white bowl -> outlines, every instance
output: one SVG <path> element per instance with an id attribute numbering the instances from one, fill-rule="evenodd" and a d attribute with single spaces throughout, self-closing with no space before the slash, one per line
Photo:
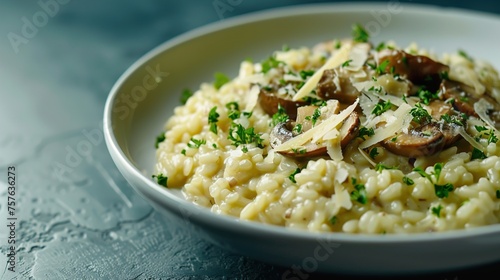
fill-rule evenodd
<path id="1" fill-rule="evenodd" d="M 227 20 L 194 30 L 164 43 L 147 54 L 129 68 L 117 82 L 111 91 L 105 107 L 104 120 L 105 139 L 112 158 L 123 175 L 137 191 L 161 212 L 178 218 L 180 222 L 213 243 L 230 250 L 262 261 L 289 267 L 284 277 L 302 276 L 313 271 L 361 274 L 390 274 L 434 272 L 468 267 L 500 260 L 500 225 L 441 233 L 428 233 L 405 235 L 353 235 L 340 233 L 318 234 L 244 221 L 231 217 L 214 214 L 207 209 L 196 206 L 183 199 L 177 191 L 163 188 L 151 180 L 155 158 L 154 140 L 179 101 L 180 92 L 187 87 L 195 89 L 203 82 L 211 81 L 214 72 L 219 71 L 236 75 L 240 62 L 249 57 L 259 61 L 286 44 L 292 47 L 311 46 L 318 42 L 335 38 L 349 37 L 352 23 L 362 23 L 373 33 L 372 41 L 376 43 L 393 38 L 401 47 L 415 41 L 422 47 L 441 53 L 464 49 L 472 56 L 488 60 L 500 69 L 500 36 L 493 36 L 500 27 L 500 18 L 491 15 L 465 11 L 399 4 L 395 1 L 384 4 L 338 4 L 303 6 L 271 10 Z"/>

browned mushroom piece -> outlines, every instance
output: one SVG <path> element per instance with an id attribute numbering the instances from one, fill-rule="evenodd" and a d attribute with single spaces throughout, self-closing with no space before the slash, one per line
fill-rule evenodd
<path id="1" fill-rule="evenodd" d="M 459 133 L 458 127 L 462 125 L 466 125 L 466 120 L 448 103 L 444 101 L 440 100 L 433 100 L 429 105 L 431 111 L 431 115 L 435 121 L 439 121 L 439 130 L 443 133 L 444 137 L 444 148 L 449 147 L 461 138 L 461 136 Z M 449 119 L 447 120 L 441 119 L 446 115 Z"/>
<path id="2" fill-rule="evenodd" d="M 350 104 L 354 103 L 356 99 L 360 96 L 360 92 L 353 86 L 350 80 L 347 72 L 339 70 L 341 68 L 336 68 L 334 69 L 328 69 L 323 72 L 322 76 L 317 85 L 316 90 L 318 97 L 327 100 L 331 99 L 335 99 L 343 103 Z"/>
<path id="3" fill-rule="evenodd" d="M 441 84 L 440 89 L 441 93 L 445 99 L 453 99 L 453 107 L 457 110 L 469 116 L 473 116 L 478 117 L 478 115 L 474 108 L 474 104 L 482 99 L 484 99 L 490 106 L 486 113 L 494 123 L 495 127 L 500 130 L 500 104 L 496 100 L 486 93 L 482 95 L 478 95 L 472 87 L 456 81 L 443 80 Z"/>
<path id="4" fill-rule="evenodd" d="M 382 141 L 382 145 L 388 150 L 396 154 L 412 158 L 431 155 L 443 149 L 445 143 L 443 134 L 437 126 L 433 124 L 426 124 L 410 130 L 408 134 L 402 132 L 396 135 L 396 137 L 385 139 L 387 140 Z"/>
<path id="5" fill-rule="evenodd" d="M 296 149 L 285 151 L 281 151 L 278 153 L 288 156 L 297 158 L 314 157 L 323 156 L 327 154 L 327 148 L 325 144 L 308 143 L 302 147 Z M 360 123 L 359 114 L 354 111 L 343 123 L 339 131 L 342 138 L 341 141 L 341 147 L 344 148 L 356 137 Z M 270 143 L 273 148 L 278 146 L 293 138 L 295 135 L 292 131 L 294 126 L 294 122 L 288 121 L 289 122 L 278 123 L 273 129 L 270 135 Z"/>
<path id="6" fill-rule="evenodd" d="M 286 113 L 291 119 L 295 119 L 297 115 L 297 108 L 308 104 L 304 101 L 294 101 L 290 98 L 287 98 L 280 96 L 274 92 L 261 88 L 259 94 L 258 101 L 261 107 L 267 114 L 271 116 L 278 112 L 278 104 L 284 109 Z"/>
<path id="7" fill-rule="evenodd" d="M 380 54 L 378 61 L 378 65 L 386 66 L 382 70 L 387 73 L 396 74 L 406 78 L 415 84 L 425 85 L 428 90 L 434 91 L 438 89 L 442 74 L 449 71 L 449 66 L 436 61 L 426 56 L 418 55 L 413 55 L 400 50 L 394 50 L 388 51 L 384 50 Z"/>

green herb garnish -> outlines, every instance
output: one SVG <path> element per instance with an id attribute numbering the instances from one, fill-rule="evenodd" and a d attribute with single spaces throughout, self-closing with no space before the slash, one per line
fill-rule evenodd
<path id="1" fill-rule="evenodd" d="M 369 129 L 365 127 L 361 127 L 358 132 L 358 136 L 356 136 L 362 139 L 362 140 L 366 140 L 365 137 L 366 136 L 370 137 L 374 135 L 375 133 L 373 128 L 369 128 Z"/>
<path id="2" fill-rule="evenodd" d="M 152 175 L 152 178 L 156 178 L 158 184 L 163 186 L 167 187 L 167 185 L 168 177 L 163 175 L 161 172 L 160 174 L 156 175 Z"/>
<path id="3" fill-rule="evenodd" d="M 180 100 L 181 104 L 185 105 L 187 101 L 193 94 L 193 92 L 189 89 L 187 88 L 182 91 Z"/>
<path id="4" fill-rule="evenodd" d="M 355 178 L 351 178 L 351 182 L 354 187 L 354 189 L 351 193 L 350 195 L 351 199 L 352 200 L 356 201 L 362 204 L 366 204 L 367 202 L 367 196 L 366 189 L 364 185 L 365 184 L 358 184 L 356 179 Z"/>
<path id="5" fill-rule="evenodd" d="M 159 147 L 159 143 L 160 143 L 166 140 L 165 132 L 161 132 L 156 138 L 155 144 L 155 148 L 158 148 Z"/>
<path id="6" fill-rule="evenodd" d="M 383 113 L 392 108 L 392 104 L 389 99 L 388 101 L 382 102 L 377 103 L 373 109 L 372 112 L 372 114 L 376 114 L 374 115 L 379 116 Z"/>
<path id="7" fill-rule="evenodd" d="M 215 106 L 209 111 L 208 118 L 208 122 L 210 126 L 210 131 L 211 131 L 216 134 L 217 134 L 217 125 L 218 119 L 220 115 L 216 112 L 217 108 L 217 106 Z"/>
<path id="8" fill-rule="evenodd" d="M 414 121 L 420 124 L 431 120 L 431 117 L 427 110 L 423 108 L 421 104 L 419 103 L 417 103 L 410 111 L 410 113 L 413 117 L 413 121 Z"/>
<path id="9" fill-rule="evenodd" d="M 295 179 L 295 175 L 301 172 L 301 169 L 299 168 L 295 169 L 297 170 L 293 170 L 295 171 L 291 173 L 288 178 L 294 183 L 297 183 Z"/>
<path id="10" fill-rule="evenodd" d="M 206 140 L 204 139 L 198 139 L 192 138 L 191 137 L 190 142 L 188 142 L 187 146 L 191 148 L 200 148 L 201 145 L 206 144 Z"/>
<path id="11" fill-rule="evenodd" d="M 352 28 L 352 36 L 354 41 L 357 42 L 368 42 L 369 38 L 369 36 L 368 32 L 364 29 L 362 25 L 358 24 L 354 24 Z"/>
<path id="12" fill-rule="evenodd" d="M 220 89 L 223 85 L 229 82 L 230 80 L 225 74 L 220 72 L 216 72 L 214 75 L 215 80 L 213 84 L 216 89 Z"/>
<path id="13" fill-rule="evenodd" d="M 432 214 L 433 214 L 439 218 L 440 218 L 440 213 L 442 209 L 442 206 L 440 205 L 436 206 L 438 207 L 433 207 L 431 208 Z"/>
<path id="14" fill-rule="evenodd" d="M 278 104 L 278 110 L 272 117 L 272 126 L 276 126 L 278 124 L 283 122 L 287 122 L 289 119 L 289 117 L 286 112 L 284 107 L 281 106 L 281 104 Z"/>
<path id="15" fill-rule="evenodd" d="M 474 148 L 472 152 L 471 159 L 471 160 L 480 159 L 481 159 L 481 160 L 486 158 L 487 156 L 486 157 L 485 153 L 480 150 L 476 148 Z"/>

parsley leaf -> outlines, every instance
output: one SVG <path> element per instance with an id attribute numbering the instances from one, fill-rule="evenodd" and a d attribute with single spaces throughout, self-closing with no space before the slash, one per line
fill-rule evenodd
<path id="1" fill-rule="evenodd" d="M 375 147 L 376 148 L 371 149 L 369 153 L 369 156 L 373 159 L 375 159 L 376 156 L 379 155 L 377 148 Z"/>
<path id="2" fill-rule="evenodd" d="M 281 104 L 278 104 L 278 110 L 272 117 L 272 126 L 276 126 L 278 123 L 287 122 L 289 119 L 289 117 L 286 112 L 284 107 L 281 106 Z"/>
<path id="3" fill-rule="evenodd" d="M 437 196 L 440 198 L 447 198 L 449 194 L 450 191 L 451 193 L 454 189 L 453 185 L 449 183 L 442 185 L 434 184 L 436 196 Z"/>
<path id="4" fill-rule="evenodd" d="M 375 170 L 378 172 L 380 172 L 385 169 L 397 169 L 396 167 L 392 167 L 384 165 L 385 164 L 377 163 L 375 167 Z"/>
<path id="5" fill-rule="evenodd" d="M 337 221 L 337 216 L 334 216 L 330 218 L 329 222 L 333 225 L 335 225 Z"/>
<path id="6" fill-rule="evenodd" d="M 466 59 L 470 61 L 474 61 L 473 60 L 464 50 L 458 50 L 458 54 Z"/>
<path id="7" fill-rule="evenodd" d="M 364 185 L 365 184 L 358 184 L 356 179 L 355 178 L 351 178 L 352 185 L 354 185 L 354 189 L 351 193 L 350 195 L 351 199 L 352 200 L 356 201 L 362 204 L 366 204 L 367 202 L 367 196 L 366 189 Z"/>
<path id="8" fill-rule="evenodd" d="M 269 71 L 274 68 L 277 68 L 280 64 L 284 64 L 284 62 L 276 60 L 277 59 L 273 56 L 272 56 L 262 62 L 261 63 L 262 67 L 262 71 L 263 73 L 267 73 Z"/>
<path id="9" fill-rule="evenodd" d="M 447 123 L 451 123 L 456 124 L 460 126 L 464 126 L 463 122 L 460 120 L 455 116 L 451 116 L 446 113 L 442 115 L 441 118 L 443 120 Z"/>
<path id="10" fill-rule="evenodd" d="M 293 129 L 293 131 L 297 133 L 298 134 L 300 134 L 302 131 L 302 124 L 299 124 L 299 123 L 295 125 Z"/>
<path id="11" fill-rule="evenodd" d="M 363 140 L 367 140 L 363 137 L 367 136 L 370 137 L 374 135 L 375 133 L 373 128 L 369 128 L 369 129 L 365 127 L 361 127 L 358 132 L 358 136 L 356 136 L 362 139 Z"/>
<path id="12" fill-rule="evenodd" d="M 350 65 L 350 62 L 354 61 L 351 59 L 346 61 L 342 64 L 342 67 L 346 67 Z"/>
<path id="13" fill-rule="evenodd" d="M 217 134 L 217 125 L 218 119 L 220 115 L 216 112 L 217 108 L 217 106 L 215 106 L 209 111 L 208 118 L 208 122 L 210 126 L 210 131 L 211 131 L 215 134 Z"/>
<path id="14" fill-rule="evenodd" d="M 384 60 L 384 61 L 380 63 L 376 69 L 376 73 L 380 75 L 384 74 L 386 71 L 386 69 L 390 62 L 389 60 Z"/>
<path id="15" fill-rule="evenodd" d="M 438 93 L 434 93 L 430 91 L 423 89 L 419 89 L 417 94 L 423 104 L 428 105 L 431 103 L 429 102 L 435 99 L 438 99 Z"/>
<path id="16" fill-rule="evenodd" d="M 220 89 L 223 85 L 229 82 L 230 80 L 225 74 L 220 72 L 216 72 L 214 75 L 215 80 L 213 84 L 216 89 Z"/>
<path id="17" fill-rule="evenodd" d="M 206 144 L 206 140 L 202 139 L 198 139 L 192 138 L 191 137 L 190 142 L 188 142 L 187 146 L 191 148 L 200 148 L 201 145 Z"/>
<path id="18" fill-rule="evenodd" d="M 239 104 L 236 102 L 230 102 L 225 105 L 228 110 L 228 118 L 230 118 L 232 120 L 238 119 L 240 117 Z"/>
<path id="19" fill-rule="evenodd" d="M 294 172 L 290 174 L 288 178 L 294 183 L 297 183 L 295 179 L 295 175 L 301 172 L 301 169 L 299 168 L 297 168 Z"/>
<path id="20" fill-rule="evenodd" d="M 485 159 L 486 157 L 485 153 L 480 150 L 476 148 L 474 148 L 472 152 L 471 159 L 471 160 L 480 159 Z"/>
<path id="21" fill-rule="evenodd" d="M 439 218 L 440 218 L 440 213 L 442 209 L 442 206 L 440 205 L 436 206 L 438 207 L 433 207 L 431 208 L 432 214 L 433 214 Z"/>
<path id="22" fill-rule="evenodd" d="M 380 116 L 380 115 L 388 110 L 392 107 L 392 104 L 389 99 L 388 101 L 382 102 L 377 103 L 373 109 L 372 112 L 372 114 L 375 114 L 376 116 Z"/>
<path id="23" fill-rule="evenodd" d="M 301 70 L 299 73 L 300 77 L 304 80 L 311 76 L 315 73 L 315 70 Z"/>
<path id="24" fill-rule="evenodd" d="M 193 92 L 189 89 L 187 88 L 182 91 L 180 100 L 181 104 L 185 105 L 187 101 L 193 94 Z"/>
<path id="25" fill-rule="evenodd" d="M 160 174 L 156 175 L 152 175 L 152 178 L 156 178 L 158 184 L 163 186 L 167 187 L 167 185 L 168 177 L 163 175 L 161 172 Z"/>
<path id="26" fill-rule="evenodd" d="M 414 121 L 420 124 L 428 121 L 431 120 L 431 117 L 427 110 L 423 108 L 421 104 L 419 103 L 417 103 L 410 111 L 410 113 L 413 117 L 413 121 Z"/>
<path id="27" fill-rule="evenodd" d="M 229 132 L 228 139 L 232 141 L 232 145 L 236 146 L 237 147 L 242 144 L 248 144 L 255 143 L 259 148 L 263 148 L 263 139 L 259 136 L 262 136 L 260 134 L 256 134 L 253 127 L 247 128 L 246 129 L 240 124 L 235 123 L 233 122 L 230 127 Z"/>
<path id="28" fill-rule="evenodd" d="M 407 185 L 413 185 L 414 183 L 414 181 L 410 178 L 406 176 L 403 177 L 403 182 Z"/>
<path id="29" fill-rule="evenodd" d="M 311 121 L 313 126 L 314 126 L 321 115 L 321 113 L 320 108 L 316 108 L 314 111 L 312 116 L 311 117 Z"/>
<path id="30" fill-rule="evenodd" d="M 500 199 L 500 190 L 496 190 L 496 198 L 499 199 Z"/>
<path id="31" fill-rule="evenodd" d="M 165 132 L 162 132 L 156 137 L 155 148 L 158 148 L 159 147 L 159 143 L 163 142 L 166 139 Z"/>
<path id="32" fill-rule="evenodd" d="M 364 29 L 362 25 L 358 24 L 352 26 L 352 36 L 354 41 L 359 42 L 368 42 L 369 38 L 369 36 L 368 32 Z"/>

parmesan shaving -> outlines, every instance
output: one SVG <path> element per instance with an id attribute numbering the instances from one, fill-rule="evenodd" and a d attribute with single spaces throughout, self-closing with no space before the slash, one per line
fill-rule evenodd
<path id="1" fill-rule="evenodd" d="M 339 140 L 340 139 L 333 139 L 327 141 L 327 152 L 331 159 L 337 162 L 339 162 L 343 160 L 343 156 L 342 151 L 341 144 Z"/>
<path id="2" fill-rule="evenodd" d="M 481 98 L 478 102 L 474 103 L 474 109 L 475 111 L 481 119 L 498 133 L 500 132 L 496 129 L 496 128 L 495 124 L 487 114 L 486 112 L 491 109 L 493 109 L 491 104 L 483 98 Z"/>
<path id="3" fill-rule="evenodd" d="M 286 151 L 300 146 L 307 142 L 312 138 L 314 143 L 321 138 L 327 133 L 332 130 L 349 116 L 354 110 L 359 102 L 358 98 L 352 105 L 348 107 L 338 114 L 334 114 L 327 119 L 322 122 L 318 125 L 291 139 L 274 148 L 275 151 Z"/>
<path id="4" fill-rule="evenodd" d="M 315 87 L 321 78 L 325 70 L 330 69 L 337 67 L 343 63 L 348 60 L 350 52 L 352 48 L 352 44 L 344 44 L 339 51 L 328 60 L 320 69 L 316 71 L 302 87 L 297 93 L 297 94 L 293 96 L 293 100 L 296 101 L 301 99 L 307 96 Z"/>
<path id="5" fill-rule="evenodd" d="M 376 166 L 376 164 L 369 156 L 365 151 L 358 147 L 358 149 L 361 154 L 372 166 Z"/>
<path id="6" fill-rule="evenodd" d="M 484 93 L 486 89 L 484 85 L 480 82 L 476 73 L 474 70 L 464 66 L 456 66 L 454 67 L 452 66 L 449 73 L 449 76 L 451 80 L 459 81 L 463 83 L 472 87 L 474 87 L 476 94 L 480 95 L 484 94 Z"/>
<path id="7" fill-rule="evenodd" d="M 258 85 L 254 85 L 250 90 L 248 95 L 247 96 L 247 103 L 245 109 L 245 111 L 249 112 L 253 110 L 256 105 L 258 101 L 259 91 L 260 91 Z"/>
<path id="8" fill-rule="evenodd" d="M 348 58 L 350 61 L 348 66 L 342 67 L 345 69 L 354 72 L 361 70 L 361 69 L 368 58 L 369 53 L 371 46 L 367 43 L 361 43 L 353 46 Z"/>
<path id="9" fill-rule="evenodd" d="M 457 130 L 460 135 L 475 148 L 483 152 L 486 152 L 486 148 L 475 141 L 475 139 L 471 136 L 461 127 L 457 128 Z"/>
<path id="10" fill-rule="evenodd" d="M 389 123 L 385 126 L 375 130 L 375 134 L 370 138 L 364 142 L 360 144 L 359 148 L 364 149 L 384 140 L 395 135 L 399 131 L 403 129 L 408 126 L 412 119 L 412 117 L 409 113 L 412 107 L 404 102 L 394 113 L 395 120 L 391 123 Z"/>

